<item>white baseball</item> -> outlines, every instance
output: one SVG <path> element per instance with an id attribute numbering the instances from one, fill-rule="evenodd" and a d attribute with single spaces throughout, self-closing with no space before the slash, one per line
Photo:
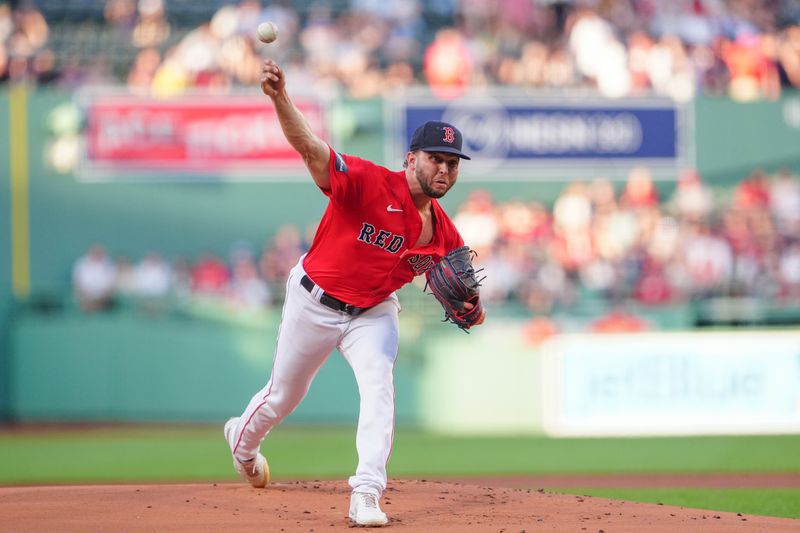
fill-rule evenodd
<path id="1" fill-rule="evenodd" d="M 270 43 L 276 40 L 278 32 L 276 26 L 272 21 L 260 23 L 257 29 L 257 33 L 260 41 L 266 43 Z"/>

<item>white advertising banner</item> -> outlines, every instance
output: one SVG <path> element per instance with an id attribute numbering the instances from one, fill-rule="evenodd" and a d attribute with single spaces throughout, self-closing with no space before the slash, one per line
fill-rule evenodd
<path id="1" fill-rule="evenodd" d="M 720 434 L 800 433 L 800 332 L 714 332 L 710 333 L 670 333 L 603 335 L 567 335 L 554 338 L 544 346 L 542 367 L 544 431 L 553 436 L 689 435 Z"/>

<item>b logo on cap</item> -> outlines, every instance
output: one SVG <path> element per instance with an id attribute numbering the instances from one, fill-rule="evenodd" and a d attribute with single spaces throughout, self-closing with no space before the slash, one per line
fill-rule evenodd
<path id="1" fill-rule="evenodd" d="M 451 144 L 454 142 L 455 138 L 455 134 L 453 128 L 449 127 L 443 127 L 444 135 L 444 142 L 446 142 Z"/>

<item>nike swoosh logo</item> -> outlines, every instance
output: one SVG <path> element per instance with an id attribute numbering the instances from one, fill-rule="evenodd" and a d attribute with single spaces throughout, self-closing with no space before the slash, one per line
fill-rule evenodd
<path id="1" fill-rule="evenodd" d="M 388 212 L 401 212 L 404 210 L 397 208 L 393 208 L 392 204 L 389 204 L 386 209 L 387 209 Z"/>

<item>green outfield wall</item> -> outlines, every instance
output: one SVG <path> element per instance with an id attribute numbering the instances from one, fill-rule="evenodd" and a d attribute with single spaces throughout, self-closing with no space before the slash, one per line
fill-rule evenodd
<path id="1" fill-rule="evenodd" d="M 739 181 L 753 168 L 760 167 L 771 172 L 783 166 L 800 169 L 800 93 L 787 93 L 779 101 L 766 101 L 743 104 L 724 99 L 700 98 L 695 103 L 695 140 L 697 165 L 705 179 L 714 184 L 724 184 Z"/>
<path id="2" fill-rule="evenodd" d="M 8 319 L 15 301 L 12 295 L 11 276 L 11 213 L 10 160 L 9 103 L 7 90 L 0 90 L 0 419 L 8 418 L 10 405 L 10 376 L 8 366 L 10 358 L 10 352 L 8 344 Z"/>
<path id="3" fill-rule="evenodd" d="M 9 366 L 11 415 L 16 421 L 132 421 L 217 422 L 239 414 L 253 395 L 265 385 L 270 374 L 279 318 L 277 310 L 250 327 L 179 315 L 151 316 L 125 311 L 86 316 L 78 312 L 62 314 L 56 317 L 24 312 L 13 320 L 9 344 L 13 357 Z M 359 398 L 352 370 L 340 354 L 336 351 L 324 365 L 305 400 L 291 418 L 291 423 L 356 424 Z M 394 371 L 397 395 L 396 420 L 401 424 L 414 424 L 417 416 L 419 359 L 409 355 L 400 358 Z"/>
<path id="4" fill-rule="evenodd" d="M 253 394 L 265 385 L 270 373 L 279 317 L 277 310 L 247 324 L 236 324 L 179 313 L 154 316 L 126 310 L 87 316 L 76 310 L 51 315 L 24 311 L 15 316 L 10 329 L 10 417 L 17 421 L 39 422 L 112 421 L 147 422 L 220 422 L 241 412 Z M 437 320 L 421 321 L 422 314 L 406 308 L 401 314 L 400 350 L 394 373 L 396 423 L 444 433 L 539 433 L 542 427 L 539 349 L 525 337 L 526 318 L 499 318 L 499 326 L 467 334 Z M 334 352 L 320 371 L 304 401 L 285 423 L 290 424 L 356 424 L 359 398 L 353 372 L 339 352 Z"/>

